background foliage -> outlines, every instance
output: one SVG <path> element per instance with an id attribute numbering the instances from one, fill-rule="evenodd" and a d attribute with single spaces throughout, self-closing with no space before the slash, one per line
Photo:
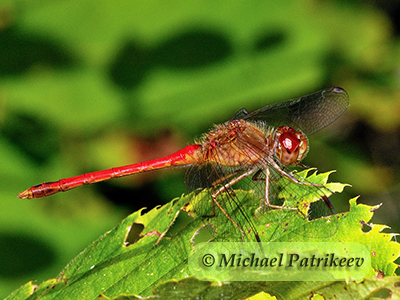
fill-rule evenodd
<path id="1" fill-rule="evenodd" d="M 241 106 L 252 110 L 271 103 L 299 96 L 330 86 L 341 86 L 349 92 L 351 105 L 347 113 L 327 129 L 310 137 L 311 151 L 304 162 L 323 171 L 338 170 L 330 179 L 353 184 L 341 195 L 331 199 L 338 211 L 348 210 L 348 199 L 360 193 L 359 202 L 372 204 L 385 203 L 375 216 L 374 223 L 386 223 L 398 232 L 398 215 L 400 120 L 399 61 L 399 28 L 396 22 L 397 1 L 319 1 L 313 0 L 291 1 L 252 1 L 242 4 L 223 1 L 196 1 L 189 4 L 185 1 L 107 1 L 7 0 L 0 3 L 0 197 L 0 296 L 5 296 L 27 280 L 53 278 L 70 260 L 96 238 L 119 223 L 129 213 L 142 207 L 151 207 L 185 193 L 182 171 L 166 171 L 141 175 L 84 188 L 47 199 L 29 201 L 17 200 L 16 195 L 31 185 L 88 172 L 150 159 L 168 154 L 190 143 L 213 124 L 228 120 Z"/>

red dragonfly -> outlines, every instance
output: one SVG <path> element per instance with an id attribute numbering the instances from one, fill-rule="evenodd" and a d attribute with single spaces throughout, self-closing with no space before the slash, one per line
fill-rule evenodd
<path id="1" fill-rule="evenodd" d="M 32 187 L 19 194 L 19 198 L 27 199 L 45 197 L 60 192 L 114 178 L 126 176 L 158 169 L 182 166 L 193 166 L 188 170 L 187 184 L 191 190 L 210 187 L 212 191 L 213 209 L 215 204 L 239 230 L 243 232 L 224 209 L 217 199 L 217 195 L 230 190 L 232 186 L 250 176 L 256 181 L 262 180 L 265 184 L 264 196 L 262 201 L 262 205 L 274 208 L 283 208 L 270 202 L 270 194 L 278 178 L 286 177 L 297 184 L 312 186 L 316 188 L 329 190 L 323 185 L 312 183 L 297 177 L 288 170 L 287 166 L 295 165 L 305 167 L 301 162 L 309 150 L 307 136 L 325 127 L 342 115 L 349 105 L 349 100 L 346 91 L 338 87 L 328 89 L 323 90 L 295 99 L 267 106 L 249 113 L 244 109 L 239 110 L 228 122 L 216 126 L 199 141 L 163 158 L 81 175 L 52 182 L 46 182 Z M 331 209 L 332 205 L 327 197 L 320 196 Z"/>

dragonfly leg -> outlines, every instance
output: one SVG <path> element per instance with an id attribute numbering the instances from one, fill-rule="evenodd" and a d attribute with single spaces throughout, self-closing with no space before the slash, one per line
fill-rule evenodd
<path id="1" fill-rule="evenodd" d="M 211 217 L 215 217 L 215 202 L 214 200 L 218 195 L 221 191 L 218 191 L 214 192 L 214 187 L 215 187 L 220 184 L 224 181 L 240 173 L 240 171 L 239 170 L 222 177 L 221 177 L 212 183 L 212 191 L 213 189 L 212 196 L 213 200 L 212 203 L 212 207 L 213 213 L 210 215 L 204 215 L 201 217 L 206 218 Z M 217 195 L 215 195 L 216 193 Z"/>
<path id="2" fill-rule="evenodd" d="M 242 238 L 244 238 L 245 234 L 244 230 L 238 225 L 236 223 L 229 215 L 224 209 L 221 205 L 217 200 L 216 197 L 220 194 L 214 194 L 212 195 L 213 203 L 215 203 L 223 213 L 235 227 L 239 229 L 239 230 L 242 234 Z M 214 210 L 214 214 L 215 216 L 215 212 Z M 214 205 L 213 206 L 214 208 Z"/>
<path id="3" fill-rule="evenodd" d="M 309 186 L 319 187 L 323 188 L 332 194 L 334 194 L 334 192 L 332 191 L 324 185 L 323 184 L 319 184 L 308 182 L 300 181 L 289 172 L 288 173 L 285 169 L 279 168 L 279 167 L 274 161 L 275 165 L 275 168 L 283 175 L 293 182 L 297 184 Z"/>
<path id="4" fill-rule="evenodd" d="M 215 217 L 216 213 L 215 215 L 215 206 L 214 195 L 214 191 L 212 194 L 212 200 L 213 198 L 212 205 L 212 214 L 204 215 L 202 217 L 203 219 L 207 218 L 211 218 Z"/>
<path id="5" fill-rule="evenodd" d="M 271 180 L 273 181 L 277 179 L 274 179 L 270 178 L 270 171 L 268 167 L 266 167 L 265 170 L 265 177 L 261 178 L 260 176 L 262 173 L 262 169 L 260 169 L 253 175 L 252 180 L 255 181 L 265 181 L 265 185 L 264 200 L 262 198 L 260 201 L 260 209 L 263 209 L 265 205 L 269 207 L 281 209 L 286 209 L 297 210 L 297 208 L 287 207 L 271 204 L 269 199 L 270 197 L 269 185 Z"/>
<path id="6" fill-rule="evenodd" d="M 257 169 L 258 168 L 253 168 L 234 178 L 227 183 L 222 185 L 219 189 L 214 192 L 213 191 L 212 197 L 213 203 L 215 203 L 222 212 L 231 222 L 242 234 L 243 239 L 245 235 L 245 234 L 244 230 L 233 220 L 218 201 L 217 198 L 221 193 L 225 192 L 229 193 L 228 189 L 238 182 L 254 173 Z M 232 178 L 232 174 L 231 174 L 226 177 L 221 178 L 218 180 L 218 184 L 228 178 Z M 213 212 L 215 216 L 215 211 L 213 211 Z M 236 172 L 236 174 L 240 172 Z"/>
<path id="7" fill-rule="evenodd" d="M 311 186 L 323 188 L 327 191 L 332 194 L 334 194 L 334 192 L 329 189 L 329 188 L 322 184 L 318 184 L 314 183 L 301 181 L 295 177 L 289 172 L 285 170 L 285 165 L 282 169 L 273 159 L 267 161 L 279 172 L 279 173 L 287 178 L 293 182 L 297 184 L 309 186 Z M 332 203 L 326 195 L 320 195 L 321 199 L 325 202 L 330 209 L 334 210 Z"/>
<path id="8" fill-rule="evenodd" d="M 286 207 L 278 205 L 271 204 L 269 198 L 270 192 L 269 188 L 270 182 L 270 170 L 268 166 L 265 169 L 265 193 L 264 202 L 261 200 L 260 206 L 263 207 L 264 205 L 264 204 L 270 207 L 280 209 L 285 209 L 296 210 L 299 208 L 295 207 L 296 208 L 290 207 Z"/>

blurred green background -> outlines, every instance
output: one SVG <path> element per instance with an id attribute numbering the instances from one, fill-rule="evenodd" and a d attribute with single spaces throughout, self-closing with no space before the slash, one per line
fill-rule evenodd
<path id="1" fill-rule="evenodd" d="M 16 194 L 35 184 L 168 155 L 190 143 L 214 124 L 226 121 L 242 106 L 250 111 L 272 103 L 304 95 L 326 87 L 341 86 L 349 92 L 351 105 L 345 115 L 326 129 L 310 137 L 311 150 L 304 163 L 322 171 L 337 170 L 330 179 L 353 185 L 331 199 L 338 211 L 348 210 L 348 199 L 360 194 L 359 203 L 383 204 L 372 221 L 392 226 L 391 232 L 400 232 L 398 213 L 400 154 L 400 30 L 398 1 L 315 0 L 283 1 L 168 1 L 96 1 L 2 0 L 0 5 L 0 296 L 4 297 L 28 280 L 43 280 L 56 277 L 65 265 L 92 241 L 116 225 L 128 214 L 142 207 L 151 207 L 169 201 L 185 192 L 183 170 L 167 170 L 120 179 L 56 195 L 46 199 L 18 200 Z"/>

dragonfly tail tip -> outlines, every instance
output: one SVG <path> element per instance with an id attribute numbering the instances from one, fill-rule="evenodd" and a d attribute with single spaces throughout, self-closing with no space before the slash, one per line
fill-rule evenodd
<path id="1" fill-rule="evenodd" d="M 23 199 L 30 199 L 32 198 L 30 194 L 30 191 L 28 190 L 26 190 L 18 194 L 18 198 Z"/>

